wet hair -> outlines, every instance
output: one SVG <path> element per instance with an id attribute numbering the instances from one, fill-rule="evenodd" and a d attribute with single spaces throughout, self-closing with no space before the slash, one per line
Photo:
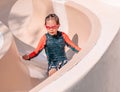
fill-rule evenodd
<path id="1" fill-rule="evenodd" d="M 55 20 L 57 25 L 61 24 L 60 23 L 59 21 L 59 17 L 55 14 L 48 14 L 50 15 L 46 16 L 45 20 L 45 24 L 46 26 L 46 22 L 50 20 Z"/>

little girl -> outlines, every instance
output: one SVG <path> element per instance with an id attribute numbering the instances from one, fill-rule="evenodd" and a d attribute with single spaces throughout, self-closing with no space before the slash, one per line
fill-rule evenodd
<path id="1" fill-rule="evenodd" d="M 45 52 L 47 56 L 48 62 L 48 76 L 50 76 L 54 73 L 59 69 L 62 67 L 68 62 L 65 51 L 65 45 L 69 46 L 73 51 L 78 52 L 82 49 L 80 48 L 73 43 L 69 38 L 68 35 L 63 32 L 59 31 L 58 30 L 58 29 L 60 25 L 58 16 L 55 14 L 49 14 L 45 19 L 45 26 L 47 30 L 47 33 L 42 36 L 37 47 L 34 51 L 27 55 L 25 55 L 24 54 L 23 59 L 28 60 L 29 60 L 36 56 L 44 49 L 45 49 Z"/>

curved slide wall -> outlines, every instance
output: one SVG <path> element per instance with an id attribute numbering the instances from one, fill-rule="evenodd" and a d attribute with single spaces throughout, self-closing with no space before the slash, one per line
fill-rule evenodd
<path id="1" fill-rule="evenodd" d="M 57 92 L 65 91 L 76 91 L 74 92 L 80 91 L 79 86 L 82 80 L 81 80 L 91 69 L 96 64 L 99 59 L 103 54 L 107 48 L 117 32 L 116 30 L 115 33 L 114 33 L 110 41 L 107 42 L 107 46 L 105 43 L 105 47 L 102 51 L 102 53 L 97 54 L 99 46 L 101 46 L 100 43 L 100 39 L 101 41 L 103 40 L 99 38 L 102 36 L 104 37 L 104 34 L 107 34 L 102 31 L 103 29 L 105 32 L 105 26 L 103 26 L 102 15 L 100 16 L 96 9 L 91 9 L 97 6 L 92 7 L 94 6 L 89 5 L 90 7 L 86 6 L 83 1 L 76 0 L 76 2 L 75 2 L 71 0 L 64 3 L 65 5 L 66 13 L 68 20 L 68 33 L 71 39 L 82 48 L 81 52 L 75 55 L 72 51 L 68 49 L 67 51 L 68 59 L 71 61 L 60 70 L 52 76 L 48 78 L 47 79 L 40 83 L 46 76 L 44 72 L 46 72 L 46 62 L 44 63 L 46 60 L 43 52 L 38 58 L 34 59 L 32 63 L 26 62 L 28 63 L 20 62 L 23 61 L 19 56 L 29 52 L 34 49 L 41 35 L 46 31 L 43 24 L 44 24 L 44 17 L 49 13 L 53 12 L 52 1 L 46 0 L 44 0 L 44 2 L 40 0 L 32 0 L 34 1 L 26 0 L 20 0 L 16 1 L 14 0 L 10 0 L 11 2 L 0 1 L 2 2 L 0 9 L 5 8 L 6 12 L 2 12 L 0 15 L 0 19 L 8 28 L 11 35 L 11 31 L 14 36 L 11 36 L 15 39 L 10 39 L 10 45 L 6 51 L 1 58 L 0 62 L 6 62 L 2 64 L 1 65 L 1 69 L 0 69 L 4 76 L 4 74 L 10 74 L 8 73 L 4 73 L 4 69 L 2 67 L 6 66 L 7 65 L 12 68 L 16 70 L 17 71 L 10 70 L 13 74 L 14 75 L 10 77 L 7 77 L 8 81 L 6 81 L 2 76 L 1 79 L 2 81 L 0 90 L 4 91 L 4 90 L 9 92 L 12 91 L 24 91 L 36 92 L 40 91 L 40 90 L 45 92 L 49 90 L 49 91 L 53 91 L 53 90 Z M 15 65 L 15 66 L 10 66 L 9 62 L 5 59 L 7 58 L 5 57 L 10 58 L 11 64 Z M 91 58 L 90 60 L 89 56 L 95 55 L 92 53 L 96 53 L 95 59 Z M 11 54 L 14 52 L 13 56 L 17 57 L 16 58 L 12 58 Z M 113 28 L 117 29 L 119 23 Z M 14 82 L 13 76 L 18 80 Z M 2 83 L 6 83 L 10 86 L 5 86 L 6 84 L 3 85 Z M 92 64 L 87 63 L 85 63 L 89 61 L 94 61 L 90 63 Z M 63 87 L 64 82 L 68 85 Z M 37 64 L 41 64 L 38 69 Z M 70 80 L 65 82 L 62 81 L 66 80 L 66 79 Z M 5 7 L 6 4 L 9 4 L 8 7 Z M 77 71 L 78 67 L 81 72 Z M 97 4 L 101 2 L 97 2 L 93 1 Z M 115 22 L 111 18 L 110 22 L 111 21 Z M 72 80 L 68 77 L 69 76 L 71 76 Z M 114 26 L 111 26 L 111 31 L 113 27 Z M 103 21 L 107 23 L 109 22 L 107 21 Z M 6 48 L 2 48 L 3 51 Z M 45 67 L 42 67 L 43 63 Z M 87 64 L 87 68 L 83 68 L 86 66 Z M 36 84 L 37 86 L 34 88 L 33 88 Z M 17 50 L 18 49 L 19 51 L 19 55 Z M 41 74 L 37 75 L 35 75 L 39 73 Z M 78 76 L 74 76 L 76 75 L 76 72 Z M 13 85 L 9 85 L 11 84 L 11 81 Z M 76 83 L 78 85 L 75 87 Z M 118 11 L 116 10 L 115 14 Z M 10 51 L 10 55 L 9 57 L 9 53 Z M 37 61 L 41 61 L 41 63 L 39 62 Z M 17 69 L 16 66 L 17 65 L 18 65 Z M 105 78 L 101 78 L 102 80 Z M 27 88 L 26 86 L 22 85 L 27 85 Z M 7 67 L 4 68 L 7 69 Z M 30 90 L 32 88 L 34 89 Z M 61 17 L 63 16 L 58 16 Z M 14 85 L 17 84 L 19 85 Z M 89 91 L 89 86 L 88 89 Z M 80 89 L 83 90 L 85 89 Z M 16 47 L 17 44 L 17 48 Z"/>
<path id="2" fill-rule="evenodd" d="M 112 42 L 107 50 L 101 58 L 95 65 L 87 74 L 84 78 L 77 80 L 77 82 L 75 84 L 64 90 L 66 92 L 119 92 L 120 90 L 119 86 L 120 84 L 120 80 L 119 82 L 120 76 L 119 72 L 120 68 L 120 56 L 119 58 L 120 52 L 120 43 L 119 45 L 120 39 L 120 30 L 117 31 L 119 31 L 118 33 Z"/>

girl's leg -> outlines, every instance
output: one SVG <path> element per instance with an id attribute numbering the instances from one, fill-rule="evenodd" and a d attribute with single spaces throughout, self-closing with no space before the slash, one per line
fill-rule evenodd
<path id="1" fill-rule="evenodd" d="M 48 76 L 50 76 L 56 72 L 57 71 L 56 68 L 51 68 L 48 72 Z"/>

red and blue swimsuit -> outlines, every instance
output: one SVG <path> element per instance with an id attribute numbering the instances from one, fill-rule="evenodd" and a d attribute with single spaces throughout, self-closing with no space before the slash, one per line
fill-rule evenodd
<path id="1" fill-rule="evenodd" d="M 44 49 L 45 49 L 46 55 L 47 55 L 48 63 L 48 70 L 50 70 L 52 68 L 60 69 L 61 67 L 67 63 L 67 58 L 65 52 L 65 45 L 69 46 L 70 48 L 76 52 L 77 52 L 81 49 L 79 47 L 74 44 L 64 32 L 57 31 L 57 35 L 55 35 L 53 36 L 48 33 L 47 33 L 44 35 L 43 36 L 40 41 L 36 49 L 30 54 L 29 53 L 29 57 L 30 59 L 34 57 Z"/>

